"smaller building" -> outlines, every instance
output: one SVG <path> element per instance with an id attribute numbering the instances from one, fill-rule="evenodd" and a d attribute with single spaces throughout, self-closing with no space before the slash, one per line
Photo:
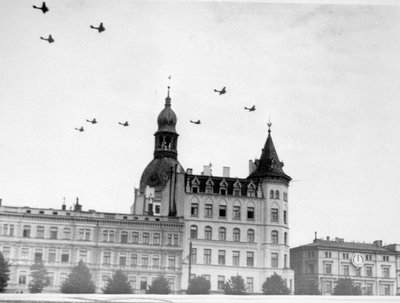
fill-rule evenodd
<path id="1" fill-rule="evenodd" d="M 345 242 L 343 238 L 336 238 L 332 240 L 328 237 L 325 239 L 315 239 L 312 243 L 294 248 L 290 250 L 291 267 L 295 272 L 295 285 L 299 285 L 298 281 L 303 281 L 312 280 L 316 282 L 322 295 L 328 295 L 333 293 L 336 281 L 340 278 L 351 278 L 354 284 L 360 287 L 363 295 L 396 295 L 399 291 L 399 276 L 400 254 L 399 245 L 393 245 L 383 246 L 380 240 L 371 243 Z"/>

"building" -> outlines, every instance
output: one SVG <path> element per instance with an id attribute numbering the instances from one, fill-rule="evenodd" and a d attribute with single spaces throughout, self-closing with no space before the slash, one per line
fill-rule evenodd
<path id="1" fill-rule="evenodd" d="M 318 285 L 320 292 L 325 295 L 329 295 L 333 292 L 336 280 L 340 278 L 351 278 L 354 284 L 360 287 L 364 295 L 394 295 L 400 292 L 399 285 L 400 278 L 399 274 L 400 262 L 399 256 L 400 254 L 399 245 L 382 246 L 382 241 L 374 241 L 374 243 L 345 242 L 342 238 L 336 238 L 332 240 L 328 237 L 325 239 L 315 239 L 312 243 L 294 248 L 290 249 L 291 261 L 291 266 L 295 271 L 295 286 L 299 281 L 311 280 L 315 281 Z"/>
<path id="2" fill-rule="evenodd" d="M 51 284 L 44 290 L 48 292 L 57 292 L 71 270 L 80 260 L 84 261 L 90 270 L 98 293 L 104 287 L 108 277 L 112 276 L 116 269 L 122 269 L 127 276 L 132 287 L 136 293 L 144 292 L 148 284 L 155 278 L 161 274 L 165 275 L 173 292 L 180 292 L 182 267 L 181 263 L 182 255 L 182 247 L 178 244 L 182 241 L 183 223 L 179 218 L 136 216 L 129 214 L 105 213 L 90 211 L 83 211 L 77 200 L 73 210 L 66 210 L 65 205 L 60 209 L 50 209 L 23 207 L 0 206 L 0 250 L 11 265 L 7 292 L 27 292 L 30 278 L 30 267 L 36 258 L 42 260 L 49 274 Z"/>
<path id="3" fill-rule="evenodd" d="M 182 289 L 186 289 L 190 278 L 196 275 L 202 275 L 211 281 L 211 292 L 222 292 L 224 283 L 232 276 L 239 274 L 244 278 L 250 293 L 260 293 L 263 282 L 275 272 L 282 276 L 289 288 L 293 289 L 294 272 L 289 267 L 289 259 L 288 188 L 291 178 L 285 174 L 272 140 L 270 128 L 260 159 L 249 162 L 250 169 L 249 176 L 242 178 L 232 178 L 229 174 L 229 168 L 225 166 L 223 176 L 212 176 L 211 166 L 205 166 L 203 173 L 196 175 L 190 168 L 185 171 L 178 160 L 178 134 L 176 130 L 177 116 L 171 108 L 171 99 L 168 91 L 165 106 L 157 118 L 158 129 L 155 134 L 154 157 L 145 169 L 141 177 L 140 186 L 136 191 L 132 212 L 137 215 L 182 217 L 184 222 L 183 240 L 181 244 L 183 249 L 182 272 Z"/>

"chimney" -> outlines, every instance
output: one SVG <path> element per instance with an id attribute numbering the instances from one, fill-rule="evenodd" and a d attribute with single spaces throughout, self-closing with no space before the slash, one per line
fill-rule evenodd
<path id="1" fill-rule="evenodd" d="M 74 206 L 74 211 L 81 211 L 82 209 L 82 205 L 79 204 L 79 199 L 77 196 L 76 200 L 76 204 Z"/>
<path id="2" fill-rule="evenodd" d="M 66 210 L 65 197 L 63 198 L 63 202 L 61 210 L 65 210 L 64 211 Z"/>
<path id="3" fill-rule="evenodd" d="M 251 160 L 249 160 L 249 175 L 253 173 L 256 169 L 256 165 L 255 162 L 254 162 Z"/>
<path id="4" fill-rule="evenodd" d="M 317 237 L 317 231 L 315 231 L 315 236 L 314 238 L 316 241 Z"/>
<path id="5" fill-rule="evenodd" d="M 203 166 L 203 170 L 202 175 L 207 176 L 212 176 L 212 171 L 211 166 L 212 168 L 211 162 L 210 165 L 205 165 Z"/>
<path id="6" fill-rule="evenodd" d="M 327 236 L 326 239 L 326 241 L 330 241 L 330 236 Z"/>
<path id="7" fill-rule="evenodd" d="M 187 168 L 186 172 L 188 175 L 192 175 L 193 173 L 193 169 L 191 168 Z"/>
<path id="8" fill-rule="evenodd" d="M 230 167 L 225 167 L 224 165 L 223 170 L 223 177 L 225 178 L 229 178 L 230 176 Z"/>

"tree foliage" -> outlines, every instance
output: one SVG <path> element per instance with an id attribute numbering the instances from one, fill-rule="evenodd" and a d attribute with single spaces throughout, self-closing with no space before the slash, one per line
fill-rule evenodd
<path id="1" fill-rule="evenodd" d="M 43 264 L 42 260 L 38 259 L 36 259 L 34 263 L 31 267 L 31 274 L 30 274 L 32 278 L 28 286 L 30 293 L 41 293 L 44 288 L 49 285 L 50 282 L 47 271 Z"/>
<path id="2" fill-rule="evenodd" d="M 282 279 L 280 275 L 279 275 L 275 273 L 273 275 L 267 278 L 264 282 L 262 286 L 262 290 L 263 294 L 268 295 L 286 295 L 290 294 L 290 291 L 283 279 Z"/>
<path id="3" fill-rule="evenodd" d="M 2 253 L 0 251 L 0 293 L 5 291 L 6 286 L 7 288 L 7 283 L 9 279 L 10 271 L 9 269 L 10 265 L 7 260 L 6 261 Z"/>
<path id="4" fill-rule="evenodd" d="M 112 277 L 113 278 L 109 278 L 108 282 L 105 288 L 101 289 L 106 294 L 131 294 L 132 292 L 132 288 L 129 282 L 127 277 L 121 270 L 117 270 Z"/>
<path id="5" fill-rule="evenodd" d="M 73 267 L 72 272 L 68 276 L 61 286 L 61 293 L 95 293 L 95 285 L 91 279 L 91 275 L 89 270 L 85 264 L 81 260 L 77 266 Z"/>
<path id="6" fill-rule="evenodd" d="M 245 285 L 244 280 L 240 275 L 235 275 L 237 276 L 232 276 L 231 279 L 226 282 L 225 281 L 224 290 L 225 294 L 238 295 L 243 295 L 247 294 Z"/>
<path id="7" fill-rule="evenodd" d="M 189 288 L 188 286 L 187 293 L 190 294 L 209 294 L 210 288 L 210 281 L 205 278 L 206 277 L 201 276 L 197 276 L 190 280 Z"/>
<path id="8" fill-rule="evenodd" d="M 160 276 L 156 278 L 149 287 L 149 288 L 147 291 L 147 293 L 152 294 L 168 294 L 171 292 L 168 281 L 164 276 Z"/>
<path id="9" fill-rule="evenodd" d="M 321 295 L 321 292 L 319 291 L 318 284 L 316 280 L 306 280 L 302 279 L 297 282 L 295 286 L 295 294 L 298 295 Z"/>
<path id="10" fill-rule="evenodd" d="M 354 285 L 352 279 L 348 278 L 341 278 L 336 281 L 336 285 L 333 292 L 333 295 L 361 295 L 361 289 L 357 286 Z"/>

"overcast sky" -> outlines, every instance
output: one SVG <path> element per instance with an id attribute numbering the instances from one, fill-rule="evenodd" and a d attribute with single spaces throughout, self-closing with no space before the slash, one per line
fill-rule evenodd
<path id="1" fill-rule="evenodd" d="M 400 114 L 400 6 L 390 6 L 388 1 L 355 1 L 350 5 L 313 1 L 309 3 L 178 2 L 100 1 L 46 1 L 51 11 L 45 14 L 32 8 L 32 4 L 40 5 L 42 1 L 1 0 L 0 5 L 0 195 L 4 205 L 61 208 L 64 196 L 69 207 L 78 196 L 85 210 L 129 212 L 143 170 L 152 159 L 157 116 L 164 106 L 167 86 L 171 86 L 172 107 L 178 118 L 178 158 L 184 169 L 193 168 L 195 174 L 201 173 L 203 166 L 212 162 L 214 175 L 222 175 L 222 166 L 231 166 L 231 177 L 248 177 L 248 161 L 259 157 L 267 136 L 267 121 L 271 119 L 273 140 L 286 173 L 293 178 L 289 193 L 290 245 L 295 246 L 311 242 L 316 230 L 319 236 L 343 237 L 347 241 L 372 241 L 380 238 L 386 243 L 400 243 L 400 158 L 399 120 Z M 88 26 L 103 23 L 107 31 L 99 33 Z M 51 44 L 38 38 L 50 35 L 56 40 Z M 218 96 L 213 89 L 227 88 L 227 94 Z M 243 107 L 256 105 L 257 111 L 249 113 Z M 90 125 L 85 119 L 98 119 L 98 125 Z M 188 122 L 198 119 L 203 122 L 200 126 Z M 117 124 L 129 120 L 130 128 Z M 73 128 L 85 127 L 82 134 Z"/>

